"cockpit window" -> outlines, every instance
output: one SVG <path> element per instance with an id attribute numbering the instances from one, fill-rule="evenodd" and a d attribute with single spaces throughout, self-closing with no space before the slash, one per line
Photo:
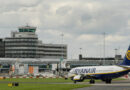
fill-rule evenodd
<path id="1" fill-rule="evenodd" d="M 75 70 L 73 69 L 69 71 L 71 72 L 69 73 L 74 74 L 75 72 Z"/>

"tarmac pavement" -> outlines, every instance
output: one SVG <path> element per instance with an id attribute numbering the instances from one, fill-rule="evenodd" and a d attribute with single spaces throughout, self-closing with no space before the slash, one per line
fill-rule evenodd
<path id="1" fill-rule="evenodd" d="M 122 80 L 120 81 L 112 81 L 112 83 L 111 84 L 107 84 L 103 82 L 100 82 L 99 84 L 99 82 L 91 85 L 94 85 L 90 87 L 81 88 L 77 89 L 74 90 L 130 90 L 130 80 Z M 88 84 L 87 82 L 86 84 Z M 85 84 L 85 83 L 84 82 L 84 84 Z"/>

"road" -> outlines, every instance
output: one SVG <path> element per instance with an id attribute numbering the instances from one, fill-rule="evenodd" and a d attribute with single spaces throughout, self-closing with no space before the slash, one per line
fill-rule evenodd
<path id="1" fill-rule="evenodd" d="M 130 90 L 130 80 L 123 80 L 121 81 L 112 81 L 112 83 L 110 84 L 105 84 L 104 82 L 92 84 L 94 85 L 92 87 L 88 87 L 76 89 L 77 90 Z M 86 84 L 88 84 L 87 82 Z"/>

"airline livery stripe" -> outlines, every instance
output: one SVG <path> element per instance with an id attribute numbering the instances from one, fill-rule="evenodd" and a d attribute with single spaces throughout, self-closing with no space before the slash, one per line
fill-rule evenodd
<path id="1" fill-rule="evenodd" d="M 101 73 L 87 73 L 87 75 L 91 75 L 100 74 L 110 74 L 114 73 L 112 74 L 120 72 L 128 71 L 130 69 L 127 69 L 125 70 L 113 72 Z"/>

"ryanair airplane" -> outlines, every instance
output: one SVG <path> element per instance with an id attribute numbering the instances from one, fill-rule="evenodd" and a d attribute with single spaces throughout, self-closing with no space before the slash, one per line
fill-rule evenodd
<path id="1" fill-rule="evenodd" d="M 92 66 L 78 67 L 71 69 L 68 75 L 68 77 L 70 77 L 74 82 L 75 83 L 79 81 L 80 82 L 85 80 L 83 79 L 90 79 L 90 84 L 94 84 L 95 83 L 95 79 L 100 79 L 105 82 L 107 83 L 111 83 L 112 79 L 120 77 L 125 75 L 129 73 L 130 71 L 130 45 L 125 56 L 123 62 L 118 65 L 108 66 Z"/>

